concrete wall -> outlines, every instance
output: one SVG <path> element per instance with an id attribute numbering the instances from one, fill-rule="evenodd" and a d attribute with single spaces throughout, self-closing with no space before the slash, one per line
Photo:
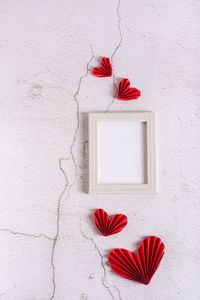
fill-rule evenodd
<path id="1" fill-rule="evenodd" d="M 196 300 L 200 299 L 199 270 L 200 252 L 199 215 L 200 210 L 199 163 L 200 124 L 199 113 L 199 72 L 200 23 L 199 18 L 200 2 L 196 0 L 123 0 L 119 1 L 35 0 L 1 0 L 0 5 L 0 92 L 1 106 L 0 131 L 1 137 L 0 156 L 1 160 L 0 175 L 0 295 L 2 300 L 44 300 L 48 299 L 67 300 Z M 132 85 L 143 91 L 139 101 L 126 102 L 115 100 L 110 107 L 110 111 L 142 111 L 148 110 L 157 112 L 157 163 L 158 195 L 89 195 L 83 191 L 88 178 L 87 163 L 87 113 L 91 111 L 106 111 L 113 99 L 113 78 L 96 78 L 91 73 L 92 68 L 98 65 L 101 56 L 112 57 L 116 82 L 121 78 L 129 78 Z M 159 269 L 148 286 L 129 281 L 115 274 L 108 265 L 108 254 L 113 248 L 120 247 L 135 251 L 144 237 L 150 235 L 158 235 L 166 245 L 166 253 Z M 128 216 L 129 224 L 121 234 L 105 238 L 97 233 L 92 216 L 96 208 L 103 208 L 111 214 L 123 213 Z"/>

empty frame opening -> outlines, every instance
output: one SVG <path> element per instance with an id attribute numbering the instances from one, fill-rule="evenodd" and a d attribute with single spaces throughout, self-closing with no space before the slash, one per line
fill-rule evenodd
<path id="1" fill-rule="evenodd" d="M 99 184 L 146 184 L 147 182 L 147 126 L 146 122 L 110 122 L 98 121 L 98 135 L 97 140 L 98 148 L 98 166 L 97 179 Z"/>

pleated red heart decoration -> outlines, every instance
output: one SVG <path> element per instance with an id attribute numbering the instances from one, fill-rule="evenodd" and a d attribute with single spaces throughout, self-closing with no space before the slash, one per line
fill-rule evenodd
<path id="1" fill-rule="evenodd" d="M 112 76 L 112 66 L 109 58 L 103 57 L 101 62 L 102 66 L 103 67 L 97 67 L 93 69 L 93 74 L 98 77 L 108 77 Z"/>
<path id="2" fill-rule="evenodd" d="M 118 99 L 126 101 L 136 99 L 139 97 L 140 97 L 141 93 L 138 89 L 134 88 L 130 88 L 130 81 L 128 79 L 124 79 L 119 83 L 118 88 Z"/>
<path id="3" fill-rule="evenodd" d="M 107 212 L 102 209 L 97 209 L 94 216 L 95 221 L 97 228 L 101 231 L 104 236 L 107 236 L 115 234 L 121 231 L 127 224 L 127 218 L 125 215 L 121 214 L 114 215 L 113 217 L 109 218 Z"/>
<path id="4" fill-rule="evenodd" d="M 131 280 L 136 281 L 148 285 L 151 279 L 159 266 L 161 261 L 164 254 L 164 249 L 165 247 L 161 239 L 155 236 L 149 236 L 143 241 L 137 253 L 137 254 L 125 249 L 115 249 L 110 253 L 109 258 L 109 262 L 115 272 L 121 276 Z"/>

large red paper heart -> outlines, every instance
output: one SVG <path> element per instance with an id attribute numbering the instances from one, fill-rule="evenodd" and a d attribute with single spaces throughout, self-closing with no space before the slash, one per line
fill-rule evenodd
<path id="1" fill-rule="evenodd" d="M 150 281 L 159 266 L 160 263 L 164 254 L 164 249 L 165 247 L 163 243 L 160 238 L 153 236 L 148 236 L 142 243 L 137 253 L 137 254 L 125 249 L 115 249 L 110 253 L 109 257 L 109 261 L 114 271 L 118 274 L 124 277 L 147 285 Z"/>
<path id="2" fill-rule="evenodd" d="M 115 215 L 109 219 L 109 217 L 107 213 L 102 209 L 97 209 L 99 210 L 96 210 L 94 217 L 96 225 L 100 231 L 101 231 L 104 236 L 112 235 L 117 233 L 121 231 L 127 224 L 127 218 L 125 215 L 121 214 L 120 214 Z"/>
<path id="3" fill-rule="evenodd" d="M 101 62 L 102 66 L 103 67 L 97 67 L 93 69 L 93 74 L 98 77 L 110 77 L 112 74 L 112 66 L 109 58 L 103 57 Z"/>
<path id="4" fill-rule="evenodd" d="M 120 100 L 124 100 L 124 101 L 136 99 L 139 97 L 140 97 L 141 93 L 138 89 L 134 88 L 130 88 L 130 81 L 128 79 L 124 79 L 119 83 L 118 88 L 118 99 Z"/>

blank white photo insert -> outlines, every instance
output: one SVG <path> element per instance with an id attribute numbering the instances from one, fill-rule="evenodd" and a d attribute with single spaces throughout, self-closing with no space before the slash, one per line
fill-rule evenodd
<path id="1" fill-rule="evenodd" d="M 103 184 L 145 184 L 147 180 L 147 169 L 146 164 L 147 160 L 146 158 L 147 154 L 146 135 L 146 122 L 110 122 L 98 121 L 98 135 L 97 140 L 98 148 L 98 183 Z"/>

